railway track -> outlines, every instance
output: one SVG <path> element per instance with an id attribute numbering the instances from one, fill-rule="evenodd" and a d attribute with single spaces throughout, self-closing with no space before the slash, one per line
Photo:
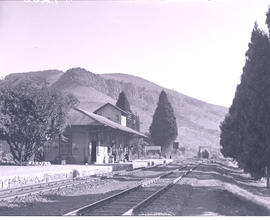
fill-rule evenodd
<path id="1" fill-rule="evenodd" d="M 145 170 L 152 169 L 158 166 L 164 166 L 164 164 L 160 164 L 162 165 L 158 165 L 150 167 L 138 168 L 133 170 L 115 171 L 111 173 L 100 174 L 91 176 L 75 178 L 67 180 L 54 181 L 52 182 L 37 184 L 26 186 L 21 187 L 2 190 L 0 190 L 0 201 L 3 200 L 14 199 L 25 196 L 37 194 L 44 193 L 56 190 L 61 190 L 59 189 L 64 188 L 73 187 L 78 185 L 85 184 L 96 181 L 103 177 L 112 177 L 116 175 L 127 175 L 136 173 L 140 171 Z"/>
<path id="2" fill-rule="evenodd" d="M 199 164 L 191 165 L 181 166 L 174 170 L 168 171 L 157 177 L 143 181 L 138 185 L 134 187 L 124 190 L 118 193 L 93 203 L 71 212 L 65 214 L 65 216 L 105 216 L 136 215 L 141 208 L 144 207 L 172 186 L 199 166 Z M 187 170 L 179 175 L 178 172 L 184 170 L 182 169 L 187 168 Z M 166 177 L 167 182 L 163 183 Z M 171 179 L 167 180 L 171 175 Z"/>

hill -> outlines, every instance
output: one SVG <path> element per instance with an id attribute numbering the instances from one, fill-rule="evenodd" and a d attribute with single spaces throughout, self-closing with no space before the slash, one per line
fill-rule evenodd
<path id="1" fill-rule="evenodd" d="M 178 131 L 179 134 L 177 138 L 181 146 L 185 146 L 194 154 L 198 151 L 198 146 L 210 146 L 214 149 L 219 149 L 219 125 L 227 112 L 227 108 L 207 103 L 193 98 L 175 91 L 162 87 L 144 79 L 132 75 L 115 73 L 113 74 L 96 74 L 81 68 L 73 68 L 64 72 L 56 70 L 51 70 L 27 73 L 11 74 L 5 77 L 14 79 L 22 77 L 29 77 L 35 80 L 44 80 L 50 85 L 58 88 L 65 92 L 74 94 L 80 101 L 79 106 L 92 111 L 107 102 L 115 104 L 119 94 L 122 90 L 125 91 L 131 105 L 132 111 L 140 115 L 141 127 L 141 132 L 147 132 L 152 120 L 153 113 L 156 107 L 159 95 L 162 89 L 165 90 L 172 105 L 177 119 Z"/>
<path id="2" fill-rule="evenodd" d="M 45 70 L 43 71 L 31 72 L 17 73 L 13 73 L 6 76 L 5 79 L 15 80 L 21 78 L 21 77 L 26 78 L 40 82 L 44 82 L 50 85 L 57 81 L 59 78 L 64 72 L 57 70 Z"/>

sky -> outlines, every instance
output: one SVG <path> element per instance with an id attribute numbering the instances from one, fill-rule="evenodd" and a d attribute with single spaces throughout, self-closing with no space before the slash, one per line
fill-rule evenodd
<path id="1" fill-rule="evenodd" d="M 232 102 L 236 87 L 240 82 L 240 78 L 245 61 L 245 55 L 255 21 L 257 21 L 260 27 L 266 30 L 265 19 L 265 14 L 270 4 L 270 0 L 136 0 L 132 1 L 124 0 L 79 0 L 67 1 L 53 0 L 34 0 L 0 0 L 0 78 L 10 73 L 57 69 L 65 71 L 73 67 L 81 67 L 95 73 L 125 73 L 135 75 L 146 79 L 165 87 L 207 102 L 229 107 Z"/>

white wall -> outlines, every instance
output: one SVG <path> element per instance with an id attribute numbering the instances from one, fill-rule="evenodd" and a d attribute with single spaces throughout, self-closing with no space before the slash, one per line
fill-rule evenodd
<path id="1" fill-rule="evenodd" d="M 126 126 L 127 119 L 126 116 L 121 115 L 121 125 Z"/>

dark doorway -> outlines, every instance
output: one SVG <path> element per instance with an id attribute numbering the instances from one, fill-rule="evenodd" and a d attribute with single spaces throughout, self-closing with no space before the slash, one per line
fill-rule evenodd
<path id="1" fill-rule="evenodd" d="M 91 159 L 92 163 L 96 162 L 96 149 L 97 145 L 96 147 L 97 143 L 96 145 L 97 142 L 96 141 L 92 141 L 91 143 L 92 147 L 91 152 Z"/>

